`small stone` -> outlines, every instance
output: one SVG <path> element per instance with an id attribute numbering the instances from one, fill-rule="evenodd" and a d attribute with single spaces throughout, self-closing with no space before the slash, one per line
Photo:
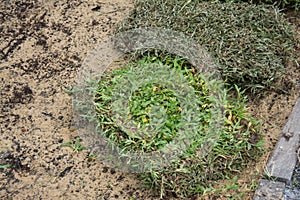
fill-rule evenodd
<path id="1" fill-rule="evenodd" d="M 294 134 L 291 132 L 286 132 L 285 134 L 284 132 L 284 137 L 287 139 L 291 138 L 291 136 L 292 138 Z"/>

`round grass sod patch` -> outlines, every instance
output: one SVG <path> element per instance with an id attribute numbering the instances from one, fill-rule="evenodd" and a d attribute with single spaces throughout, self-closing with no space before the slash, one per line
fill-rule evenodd
<path id="1" fill-rule="evenodd" d="M 119 69 L 112 70 L 112 73 L 107 73 L 102 76 L 97 89 L 95 99 L 95 104 L 101 130 L 105 130 L 105 135 L 117 144 L 123 149 L 130 150 L 140 150 L 144 152 L 150 152 L 162 148 L 174 138 L 181 127 L 182 115 L 184 115 L 183 104 L 180 100 L 189 99 L 186 95 L 187 91 L 183 92 L 184 95 L 180 97 L 180 94 L 174 92 L 174 90 L 184 90 L 185 85 L 175 85 L 179 83 L 191 85 L 195 92 L 196 104 L 198 103 L 197 110 L 190 110 L 187 112 L 196 112 L 199 118 L 203 123 L 199 124 L 197 129 L 202 130 L 206 129 L 209 124 L 208 122 L 211 118 L 211 112 L 209 108 L 212 103 L 208 94 L 208 88 L 205 84 L 204 80 L 200 74 L 194 76 L 195 69 L 188 66 L 185 61 L 176 58 L 166 66 L 176 70 L 174 74 L 179 73 L 182 77 L 186 82 L 177 81 L 174 79 L 171 87 L 166 87 L 166 81 L 158 82 L 155 78 L 149 76 L 148 83 L 144 84 L 132 85 L 124 84 L 124 79 L 140 79 L 133 73 L 135 68 L 147 68 L 152 63 L 163 65 L 170 61 L 170 59 L 161 62 L 158 58 L 150 57 L 145 57 L 135 64 L 128 65 Z M 138 127 L 143 130 L 139 135 L 136 130 L 121 130 L 120 126 L 126 127 L 126 122 L 122 121 L 122 124 L 114 122 L 120 120 L 112 117 L 119 114 L 111 110 L 116 110 L 123 115 L 128 115 L 135 123 L 132 127 Z M 122 94 L 131 92 L 123 89 L 123 87 L 128 87 L 128 90 L 134 90 L 127 100 L 129 100 L 127 104 L 119 103 L 117 104 L 113 103 L 122 97 L 114 95 L 122 90 Z M 158 130 L 151 131 L 151 124 L 156 126 L 153 128 Z M 172 73 L 165 78 L 172 78 Z M 129 109 L 123 110 L 126 105 Z M 150 82 L 152 78 L 155 82 Z"/>
<path id="2" fill-rule="evenodd" d="M 161 198 L 165 198 L 169 196 L 176 196 L 182 198 L 189 198 L 196 195 L 200 195 L 208 191 L 219 189 L 213 187 L 217 182 L 232 178 L 237 175 L 261 154 L 262 150 L 261 138 L 259 128 L 259 121 L 253 118 L 248 112 L 245 105 L 246 99 L 242 91 L 236 86 L 229 91 L 227 97 L 226 105 L 224 105 L 225 113 L 223 120 L 224 125 L 212 150 L 203 157 L 199 156 L 203 143 L 203 139 L 211 117 L 211 101 L 205 81 L 202 79 L 200 74 L 195 74 L 194 70 L 186 61 L 176 58 L 171 63 L 169 58 L 155 57 L 145 57 L 138 62 L 126 64 L 120 68 L 112 70 L 111 72 L 105 73 L 99 82 L 95 98 L 95 108 L 97 112 L 99 125 L 103 134 L 123 150 L 128 151 L 134 150 L 147 152 L 162 148 L 176 137 L 178 126 L 181 120 L 180 116 L 181 108 L 178 100 L 172 91 L 159 84 L 146 84 L 134 91 L 132 96 L 127 105 L 131 118 L 141 127 L 149 125 L 151 121 L 151 108 L 160 105 L 166 110 L 163 124 L 156 135 L 134 135 L 134 130 L 129 132 L 123 131 L 115 121 L 112 115 L 113 93 L 118 80 L 127 75 L 132 68 L 147 66 L 146 63 L 160 63 L 169 67 L 174 68 L 186 78 L 195 91 L 201 103 L 198 110 L 201 122 L 195 135 L 194 140 L 183 153 L 178 158 L 169 165 L 160 169 L 148 171 L 139 175 L 142 181 L 148 186 L 159 193 Z"/>
<path id="3" fill-rule="evenodd" d="M 157 27 L 169 29 L 184 33 L 192 37 L 202 45 L 216 58 L 220 65 L 220 71 L 224 79 L 231 87 L 235 84 L 242 88 L 247 90 L 247 94 L 262 95 L 262 91 L 271 90 L 283 90 L 278 83 L 279 79 L 284 77 L 285 66 L 290 59 L 296 41 L 294 36 L 292 27 L 284 17 L 284 14 L 274 7 L 265 5 L 255 5 L 247 3 L 231 3 L 233 2 L 222 3 L 217 1 L 209 2 L 178 0 L 146 0 L 144 1 L 136 1 L 135 7 L 131 13 L 117 28 L 117 32 L 144 27 Z"/>

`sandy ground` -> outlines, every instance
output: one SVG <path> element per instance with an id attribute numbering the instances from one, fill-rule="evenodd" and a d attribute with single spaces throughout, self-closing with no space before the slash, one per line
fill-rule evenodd
<path id="1" fill-rule="evenodd" d="M 1 129 L 0 140 L 0 164 L 11 163 L 12 168 L 0 171 L 0 199 L 131 199 L 129 198 L 140 199 L 148 193 L 138 189 L 138 183 L 133 175 L 125 174 L 106 167 L 99 162 L 88 159 L 88 151 L 75 152 L 70 148 L 59 146 L 63 143 L 76 140 L 78 134 L 73 125 L 71 98 L 65 91 L 71 86 L 85 56 L 98 42 L 112 34 L 112 30 L 115 24 L 127 14 L 132 5 L 130 1 L 123 0 L 79 1 L 50 1 L 16 0 L 0 2 L 0 80 L 0 125 Z"/>
<path id="2" fill-rule="evenodd" d="M 18 0 L 5 0 L 0 3 L 0 139 L 0 164 L 11 164 L 10 168 L 0 170 L 0 199 L 158 199 L 147 190 L 139 188 L 140 184 L 134 175 L 121 172 L 107 167 L 98 160 L 89 159 L 89 150 L 75 152 L 69 147 L 60 147 L 63 142 L 76 141 L 78 135 L 72 117 L 72 98 L 66 92 L 72 85 L 77 72 L 88 51 L 92 50 L 100 41 L 113 34 L 112 30 L 115 24 L 125 17 L 132 6 L 132 2 L 125 0 L 90 0 L 62 0 L 58 1 Z M 264 164 L 285 124 L 298 95 L 298 90 L 294 89 L 287 94 L 275 93 L 264 99 L 251 105 L 249 109 L 258 117 L 266 120 L 263 124 L 266 146 L 266 152 L 258 164 L 249 169 L 251 173 L 245 173 L 246 178 L 239 181 L 245 185 L 249 184 L 249 174 L 258 174 L 262 172 Z M 290 78 L 287 82 L 300 80 L 299 72 L 299 66 L 293 63 L 288 71 Z M 249 198 L 253 192 L 249 191 Z"/>

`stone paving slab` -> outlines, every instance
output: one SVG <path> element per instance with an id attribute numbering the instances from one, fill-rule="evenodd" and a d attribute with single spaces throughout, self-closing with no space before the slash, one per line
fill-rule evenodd
<path id="1" fill-rule="evenodd" d="M 254 200 L 277 200 L 281 199 L 288 200 L 300 199 L 300 191 L 297 190 L 289 189 L 289 186 L 292 186 L 292 178 L 293 174 L 297 161 L 297 152 L 299 148 L 300 126 L 300 99 L 299 97 L 289 117 L 288 121 L 282 132 L 281 136 L 279 138 L 274 151 L 266 166 L 265 175 L 269 180 L 261 179 L 259 182 L 259 186 L 254 195 Z"/>
<path id="2" fill-rule="evenodd" d="M 283 130 L 282 134 L 279 139 L 274 150 L 272 155 L 267 165 L 266 170 L 266 176 L 274 178 L 277 180 L 283 181 L 288 184 L 292 181 L 291 180 L 295 166 L 297 162 L 297 151 L 299 147 L 300 122 L 300 98 L 299 98 L 292 112 L 286 125 Z"/>

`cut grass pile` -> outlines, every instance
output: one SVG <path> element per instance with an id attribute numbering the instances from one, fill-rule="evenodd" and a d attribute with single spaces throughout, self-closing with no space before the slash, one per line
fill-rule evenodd
<path id="1" fill-rule="evenodd" d="M 158 192 L 162 198 L 173 196 L 184 198 L 189 198 L 195 195 L 201 195 L 207 191 L 216 190 L 213 186 L 217 181 L 232 178 L 239 173 L 260 155 L 261 151 L 261 146 L 259 128 L 259 121 L 251 117 L 247 110 L 245 105 L 246 99 L 241 91 L 237 86 L 230 91 L 231 95 L 227 95 L 227 102 L 224 106 L 225 114 L 223 117 L 224 125 L 221 129 L 215 145 L 212 150 L 204 157 L 199 157 L 206 129 L 212 116 L 211 109 L 212 102 L 209 96 L 209 91 L 206 86 L 206 82 L 202 79 L 200 74 L 193 74 L 194 69 L 185 61 L 179 58 L 159 57 L 145 57 L 140 61 L 127 64 L 120 68 L 112 70 L 112 72 L 104 74 L 99 83 L 95 97 L 95 107 L 98 114 L 99 125 L 106 137 L 108 138 L 120 147 L 122 151 L 129 151 L 131 150 L 149 152 L 162 148 L 172 140 L 176 136 L 178 124 L 180 120 L 181 109 L 180 104 L 173 92 L 158 83 L 154 84 L 150 84 L 146 83 L 134 92 L 127 105 L 130 111 L 129 116 L 141 127 L 151 124 L 149 113 L 152 107 L 159 105 L 167 110 L 167 112 L 159 132 L 155 135 L 148 135 L 142 137 L 123 131 L 113 118 L 112 111 L 113 98 L 116 85 L 135 68 L 140 68 L 147 67 L 149 63 L 158 63 L 171 68 L 182 74 L 194 89 L 201 103 L 199 109 L 192 112 L 199 112 L 200 122 L 198 132 L 194 133 L 194 140 L 180 157 L 170 165 L 163 168 L 144 173 L 140 175 L 145 184 Z"/>
<path id="2" fill-rule="evenodd" d="M 242 88 L 247 90 L 247 94 L 259 94 L 263 91 L 271 89 L 278 90 L 278 89 L 285 90 L 274 83 L 284 76 L 284 66 L 290 58 L 294 45 L 295 41 L 291 27 L 279 10 L 270 6 L 258 5 L 253 5 L 246 3 L 234 3 L 206 2 L 179 0 L 144 0 L 142 1 L 136 1 L 135 7 L 131 13 L 117 28 L 117 32 L 143 27 L 160 27 L 182 32 L 192 37 L 209 50 L 220 64 L 220 70 L 224 78 L 231 86 L 235 84 Z"/>

